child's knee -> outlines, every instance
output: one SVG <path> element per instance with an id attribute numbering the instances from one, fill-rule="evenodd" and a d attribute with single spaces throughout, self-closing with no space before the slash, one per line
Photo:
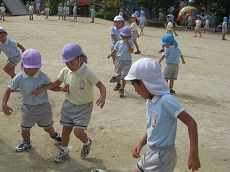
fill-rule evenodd
<path id="1" fill-rule="evenodd" d="M 75 128 L 74 129 L 74 133 L 76 137 L 80 137 L 84 134 L 85 134 L 84 130 L 83 129 Z"/>

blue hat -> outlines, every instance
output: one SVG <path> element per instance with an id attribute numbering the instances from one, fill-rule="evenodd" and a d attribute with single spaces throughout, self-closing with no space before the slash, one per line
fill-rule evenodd
<path id="1" fill-rule="evenodd" d="M 126 26 L 125 26 L 121 28 L 120 31 L 120 35 L 125 36 L 131 36 L 131 28 Z"/>
<path id="2" fill-rule="evenodd" d="M 226 17 L 224 17 L 223 20 L 225 20 L 225 21 L 229 19 Z"/>
<path id="3" fill-rule="evenodd" d="M 209 19 L 209 15 L 204 16 L 208 19 Z"/>
<path id="4" fill-rule="evenodd" d="M 123 11 L 123 8 L 120 8 L 120 11 Z"/>
<path id="5" fill-rule="evenodd" d="M 142 9 L 141 12 L 141 14 L 145 15 L 145 13 Z"/>
<path id="6" fill-rule="evenodd" d="M 174 38 L 173 34 L 165 34 L 167 35 L 163 36 L 162 41 L 159 43 L 162 45 L 167 44 L 171 42 L 175 47 L 178 47 L 178 45 Z"/>
<path id="7" fill-rule="evenodd" d="M 196 16 L 199 18 L 201 18 L 201 15 L 199 14 Z"/>
<path id="8" fill-rule="evenodd" d="M 87 62 L 87 57 L 85 53 L 84 53 L 79 45 L 73 43 L 65 45 L 63 49 L 62 50 L 62 63 L 66 63 L 69 62 L 75 58 L 81 55 L 84 57 L 84 60 L 83 60 L 86 64 Z"/>

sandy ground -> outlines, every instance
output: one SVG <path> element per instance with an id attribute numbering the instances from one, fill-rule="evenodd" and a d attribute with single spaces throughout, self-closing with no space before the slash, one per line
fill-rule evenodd
<path id="1" fill-rule="evenodd" d="M 111 60 L 106 59 L 109 52 L 110 42 L 109 29 L 113 22 L 97 19 L 92 25 L 89 18 L 79 18 L 77 23 L 72 22 L 72 18 L 68 18 L 68 22 L 58 21 L 56 16 L 51 16 L 48 21 L 42 16 L 35 16 L 33 21 L 29 20 L 27 15 L 18 17 L 7 17 L 5 22 L 0 21 L 0 26 L 4 27 L 9 33 L 9 38 L 16 40 L 26 48 L 35 48 L 42 54 L 43 60 L 42 70 L 46 72 L 53 81 L 64 66 L 61 62 L 61 50 L 66 43 L 78 43 L 88 56 L 88 66 L 93 69 L 107 88 L 106 106 L 102 109 L 95 105 L 87 133 L 93 140 L 91 151 L 87 158 L 81 160 L 80 155 L 81 142 L 71 134 L 70 149 L 70 158 L 62 164 L 56 164 L 52 161 L 58 153 L 60 148 L 39 126 L 34 126 L 31 131 L 31 138 L 33 142 L 33 148 L 26 152 L 16 153 L 14 149 L 21 141 L 20 130 L 20 96 L 18 92 L 11 94 L 9 105 L 15 110 L 11 116 L 5 116 L 0 108 L 0 171 L 45 171 L 50 172 L 55 171 L 88 172 L 96 168 L 103 169 L 108 172 L 128 172 L 132 170 L 138 160 L 131 157 L 131 150 L 145 133 L 145 101 L 136 94 L 131 85 L 127 84 L 124 99 L 119 98 L 118 93 L 113 91 L 114 84 L 110 84 L 109 80 L 113 72 L 113 66 Z M 186 60 L 186 65 L 181 64 L 178 79 L 175 83 L 175 89 L 177 93 L 175 97 L 198 123 L 199 137 L 200 158 L 202 167 L 199 171 L 206 172 L 227 172 L 230 168 L 230 124 L 229 105 L 230 101 L 229 56 L 230 35 L 226 35 L 227 41 L 221 41 L 221 33 L 203 34 L 203 38 L 193 38 L 193 31 L 187 31 L 183 29 L 177 28 L 179 36 L 176 38 Z M 145 27 L 144 34 L 138 40 L 142 55 L 133 55 L 133 62 L 143 57 L 148 57 L 157 60 L 162 56 L 157 52 L 160 48 L 159 43 L 166 30 L 162 28 Z M 178 156 L 175 172 L 187 172 L 187 160 L 189 149 L 189 141 L 186 126 L 179 121 L 176 144 Z M 54 114 L 55 129 L 60 133 L 62 128 L 59 122 L 61 105 L 64 99 L 64 94 L 48 91 Z M 0 94 L 1 98 L 10 80 L 9 76 L 2 71 L 0 73 Z M 0 60 L 0 65 L 2 69 L 7 58 L 2 52 Z M 100 94 L 95 86 L 95 99 Z M 19 65 L 16 72 L 20 72 Z"/>

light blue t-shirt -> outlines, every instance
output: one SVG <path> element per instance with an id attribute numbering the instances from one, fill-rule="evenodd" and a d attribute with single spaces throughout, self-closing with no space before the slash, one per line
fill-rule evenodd
<path id="1" fill-rule="evenodd" d="M 10 82 L 8 87 L 13 90 L 20 88 L 20 91 L 22 103 L 30 105 L 36 105 L 41 104 L 45 102 L 48 102 L 48 95 L 47 91 L 45 91 L 42 93 L 36 96 L 32 95 L 32 91 L 44 86 L 50 84 L 50 79 L 47 74 L 40 70 L 32 77 L 28 76 L 24 71 L 21 72 L 14 77 Z"/>
<path id="2" fill-rule="evenodd" d="M 166 59 L 166 64 L 179 64 L 180 62 L 180 56 L 182 55 L 181 52 L 181 50 L 177 47 L 171 46 L 165 50 L 162 54 L 163 55 L 165 55 Z"/>
<path id="3" fill-rule="evenodd" d="M 144 16 L 140 16 L 138 19 L 140 23 L 144 24 L 146 21 L 146 17 Z"/>
<path id="4" fill-rule="evenodd" d="M 65 11 L 64 10 L 64 8 L 60 6 L 59 8 L 58 6 L 58 11 L 61 12 Z"/>
<path id="5" fill-rule="evenodd" d="M 121 40 L 120 34 L 120 30 L 118 29 L 114 26 L 113 25 L 110 29 L 110 35 L 114 34 L 117 40 L 117 41 Z M 114 46 L 115 42 L 112 38 L 112 43 Z"/>
<path id="6" fill-rule="evenodd" d="M 227 21 L 224 21 L 222 25 L 222 26 L 226 31 L 227 27 Z"/>
<path id="7" fill-rule="evenodd" d="M 17 57 L 20 53 L 20 52 L 17 47 L 18 43 L 15 41 L 8 38 L 7 38 L 5 43 L 4 44 L 0 42 L 0 50 L 4 52 L 5 53 L 7 57 Z"/>
<path id="8" fill-rule="evenodd" d="M 128 61 L 132 59 L 131 53 L 129 52 L 127 48 L 127 44 L 122 40 L 118 41 L 115 45 L 114 48 L 117 52 L 116 53 L 116 57 L 119 59 L 117 60 L 124 61 Z M 133 41 L 129 40 L 130 45 L 133 49 L 134 48 L 134 44 Z"/>
<path id="9" fill-rule="evenodd" d="M 177 116 L 184 110 L 180 104 L 169 94 L 166 94 L 159 97 L 155 96 L 154 96 L 152 100 L 148 100 L 147 103 L 147 110 L 146 114 L 147 118 L 147 144 L 152 147 L 168 147 L 174 145 L 176 136 L 177 126 Z"/>

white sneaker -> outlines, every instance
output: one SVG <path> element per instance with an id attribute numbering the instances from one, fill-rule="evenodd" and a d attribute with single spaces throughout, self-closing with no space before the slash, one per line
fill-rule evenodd
<path id="1" fill-rule="evenodd" d="M 26 150 L 32 147 L 32 141 L 27 142 L 23 141 L 22 142 L 22 143 L 18 145 L 15 149 L 16 152 L 21 152 Z"/>
<path id="2" fill-rule="evenodd" d="M 68 152 L 64 152 L 62 149 L 59 154 L 55 157 L 54 161 L 57 163 L 61 163 L 68 158 L 69 158 L 69 153 Z"/>

